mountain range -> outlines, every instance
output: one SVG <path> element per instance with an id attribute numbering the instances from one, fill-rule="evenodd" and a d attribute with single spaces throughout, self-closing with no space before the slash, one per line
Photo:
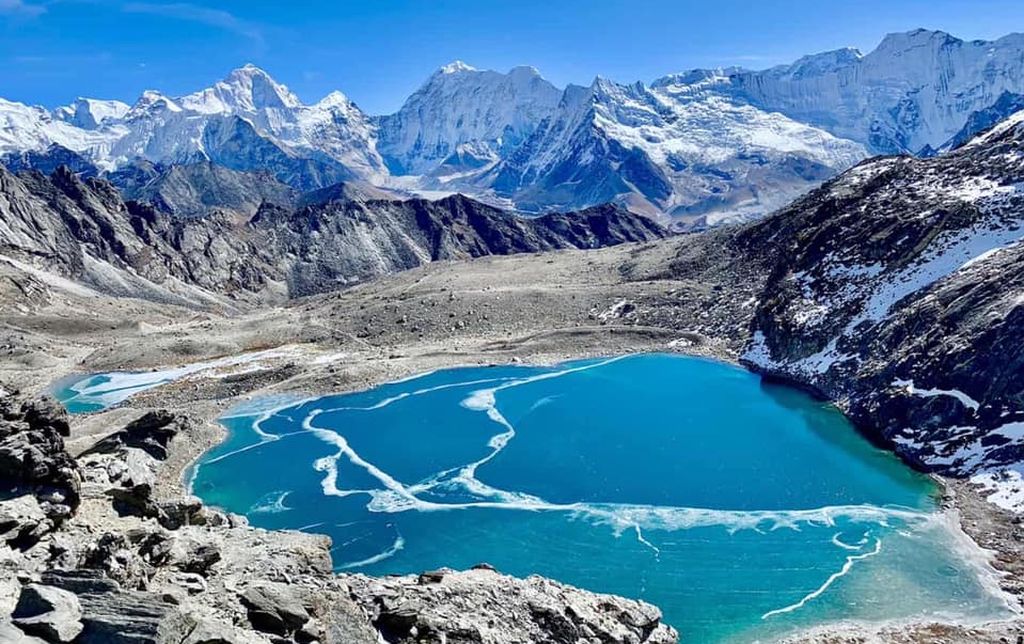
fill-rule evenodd
<path id="1" fill-rule="evenodd" d="M 341 182 L 368 184 L 399 193 L 435 197 L 457 192 L 525 212 L 577 209 L 611 201 L 683 228 L 761 216 L 872 154 L 931 154 L 951 147 L 1009 113 L 1024 92 L 1024 35 L 1014 34 L 992 41 L 964 41 L 943 32 L 921 30 L 887 35 L 876 49 L 866 54 L 850 48 L 802 57 L 794 63 L 756 72 L 737 68 L 691 70 L 644 83 L 625 84 L 598 77 L 588 86 L 555 87 L 530 66 L 499 73 L 456 62 L 438 69 L 394 114 L 371 117 L 339 91 L 308 105 L 263 70 L 248 64 L 208 88 L 179 98 L 148 90 L 133 104 L 81 98 L 54 111 L 0 99 L 0 153 L 9 167 L 51 170 L 61 162 L 82 173 L 109 174 L 117 186 L 139 189 L 137 165 L 154 177 L 173 166 L 209 163 L 234 171 L 267 173 L 285 190 L 308 191 Z"/>
<path id="2" fill-rule="evenodd" d="M 0 165 L 0 261 L 49 280 L 71 280 L 92 291 L 195 307 L 231 310 L 247 303 L 268 303 L 341 288 L 375 277 L 435 261 L 573 248 L 588 249 L 628 242 L 658 240 L 668 233 L 654 221 L 609 204 L 573 213 L 524 217 L 457 195 L 431 201 L 423 199 L 396 200 L 343 184 L 297 196 L 263 193 L 264 201 L 255 204 L 261 193 L 249 195 L 254 211 L 251 217 L 225 208 L 197 217 L 174 216 L 153 205 L 125 199 L 111 183 L 101 178 L 83 178 L 63 166 L 48 176 L 33 170 L 14 175 Z M 227 172 L 208 163 L 175 168 L 186 182 Z M 175 200 L 174 186 L 167 184 L 156 200 L 158 205 Z M 241 184 L 232 198 L 239 198 L 255 185 Z"/>

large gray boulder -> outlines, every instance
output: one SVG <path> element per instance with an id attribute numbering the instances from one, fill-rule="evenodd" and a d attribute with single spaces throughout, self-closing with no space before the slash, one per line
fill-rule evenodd
<path id="1" fill-rule="evenodd" d="M 595 641 L 628 644 L 674 644 L 679 640 L 676 630 L 661 622 L 661 610 L 644 602 L 589 592 L 536 576 L 523 579 L 503 575 L 486 568 L 459 572 L 443 570 L 428 575 L 378 578 L 355 575 L 344 577 L 353 597 L 369 615 L 385 640 L 398 644 L 413 644 L 417 642 L 473 642 L 481 644 L 499 644 L 544 642 L 554 644 L 583 644 Z"/>
<path id="2" fill-rule="evenodd" d="M 83 630 L 81 606 L 75 594 L 55 587 L 38 584 L 29 584 L 23 588 L 12 616 L 15 624 L 26 633 L 39 636 L 50 642 L 72 642 Z"/>
<path id="3" fill-rule="evenodd" d="M 81 472 L 78 465 L 65 449 L 64 438 L 69 432 L 66 413 L 51 399 L 26 400 L 16 392 L 0 387 L 0 486 L 6 491 L 4 508 L 0 508 L 0 539 L 15 549 L 25 550 L 72 515 L 80 501 Z M 32 503 L 23 503 L 25 495 L 33 495 Z M 40 511 L 45 520 L 37 518 Z"/>
<path id="4" fill-rule="evenodd" d="M 19 628 L 9 621 L 0 620 L 0 642 L 7 644 L 44 644 L 45 640 L 27 634 Z"/>
<path id="5" fill-rule="evenodd" d="M 310 615 L 293 591 L 287 585 L 266 583 L 246 589 L 240 596 L 240 600 L 247 610 L 250 623 L 259 630 L 273 634 L 284 635 L 298 630 L 310 620 Z"/>
<path id="6" fill-rule="evenodd" d="M 149 592 L 123 589 L 118 583 L 97 570 L 80 570 L 76 571 L 48 571 L 42 575 L 44 581 L 76 595 L 81 606 L 81 619 L 83 628 L 75 644 L 180 644 L 198 623 L 194 618 L 184 613 L 178 607 L 164 601 L 159 595 Z"/>
<path id="7" fill-rule="evenodd" d="M 0 540 L 15 548 L 34 544 L 53 529 L 53 522 L 46 514 L 35 496 L 30 494 L 26 494 L 9 499 L 0 501 Z"/>

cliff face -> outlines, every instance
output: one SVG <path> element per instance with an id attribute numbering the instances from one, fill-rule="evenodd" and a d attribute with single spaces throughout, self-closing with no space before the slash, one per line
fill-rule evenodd
<path id="1" fill-rule="evenodd" d="M 562 92 L 540 76 L 538 71 L 529 67 L 516 67 L 506 74 L 475 69 L 458 61 L 439 69 L 414 93 L 395 114 L 379 117 L 379 150 L 394 174 L 443 174 L 478 169 L 500 159 L 532 133 L 538 123 L 549 117 L 559 103 Z"/>
<path id="2" fill-rule="evenodd" d="M 1024 152 L 1024 113 L 1020 113 L 953 153 L 932 159 L 882 158 L 866 162 L 761 223 L 742 232 L 736 241 L 745 249 L 770 256 L 770 275 L 757 307 L 746 360 L 758 369 L 802 382 L 839 402 L 856 422 L 920 467 L 962 477 L 1003 465 L 1020 466 L 1024 433 L 1024 348 L 1019 341 L 1024 325 L 1021 290 L 1024 285 Z"/>

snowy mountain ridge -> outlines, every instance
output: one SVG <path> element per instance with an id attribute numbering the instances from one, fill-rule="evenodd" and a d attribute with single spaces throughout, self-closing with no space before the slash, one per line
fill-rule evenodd
<path id="1" fill-rule="evenodd" d="M 456 61 L 439 69 L 409 98 L 397 113 L 379 118 L 380 150 L 396 174 L 443 174 L 476 169 L 495 162 L 505 156 L 531 134 L 538 124 L 551 115 L 561 98 L 562 91 L 544 79 L 536 69 L 524 66 L 512 68 L 507 74 L 478 70 L 460 61 Z"/>
<path id="2" fill-rule="evenodd" d="M 863 54 L 854 49 L 845 49 L 804 57 L 794 63 L 755 72 L 737 72 L 721 78 L 716 91 L 764 109 L 781 112 L 794 119 L 826 129 L 834 135 L 864 143 L 872 153 L 917 153 L 927 146 L 936 150 L 959 131 L 970 114 L 991 106 L 1005 91 L 1019 93 L 1024 86 L 1024 34 L 1010 34 L 994 41 L 965 41 L 941 31 L 919 29 L 908 32 L 888 34 L 872 52 Z"/>
<path id="3" fill-rule="evenodd" d="M 709 223 L 766 213 L 824 179 L 866 157 L 865 147 L 775 114 L 713 95 L 693 99 L 678 96 L 671 87 L 649 87 L 641 83 L 624 85 L 599 77 L 589 88 L 569 87 L 557 111 L 526 144 L 489 174 L 491 189 L 522 207 L 542 210 L 546 207 L 573 208 L 592 201 L 619 201 L 648 214 L 666 213 L 678 221 Z"/>
<path id="4" fill-rule="evenodd" d="M 621 84 L 598 76 L 591 85 L 557 88 L 531 67 L 516 67 L 506 73 L 480 70 L 458 60 L 440 68 L 392 115 L 370 117 L 339 91 L 309 106 L 261 69 L 247 64 L 206 89 L 178 98 L 147 90 L 131 107 L 122 102 L 81 99 L 52 111 L 0 99 L 0 154 L 44 152 L 54 145 L 71 150 L 107 172 L 140 160 L 170 165 L 208 161 L 239 171 L 267 171 L 302 191 L 353 179 L 430 195 L 460 192 L 527 211 L 579 208 L 610 201 L 688 227 L 763 215 L 869 155 L 879 153 L 931 154 L 1007 111 L 1007 95 L 1024 95 L 1024 35 L 1012 34 L 994 41 L 963 41 L 943 32 L 919 30 L 888 36 L 870 54 L 847 48 L 802 57 L 793 63 L 759 71 L 731 68 L 690 70 L 643 83 Z"/>
<path id="5" fill-rule="evenodd" d="M 58 108 L 53 113 L 53 117 L 84 129 L 95 129 L 102 123 L 109 121 L 115 121 L 124 117 L 131 108 L 125 103 L 114 100 L 99 100 L 79 97 L 72 104 Z"/>
<path id="6" fill-rule="evenodd" d="M 272 159 L 315 160 L 335 170 L 329 174 L 377 181 L 387 174 L 376 148 L 376 129 L 366 115 L 340 92 L 334 92 L 316 105 L 305 106 L 290 90 L 253 65 L 245 65 L 211 87 L 182 97 L 172 97 L 147 89 L 131 107 L 119 102 L 84 99 L 49 112 L 42 108 L 0 100 L 0 152 L 41 151 L 56 145 L 80 154 L 102 169 L 112 170 L 138 160 L 170 164 L 210 160 L 240 171 L 273 169 Z"/>

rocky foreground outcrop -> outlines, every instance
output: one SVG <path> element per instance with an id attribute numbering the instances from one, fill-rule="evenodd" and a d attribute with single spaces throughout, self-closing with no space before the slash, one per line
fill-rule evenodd
<path id="1" fill-rule="evenodd" d="M 12 548 L 24 549 L 33 547 L 68 520 L 80 504 L 81 473 L 77 463 L 64 450 L 64 439 L 70 431 L 67 421 L 55 403 L 49 400 L 31 401 L 19 399 L 0 388 L 0 489 L 5 500 L 0 507 L 0 542 Z"/>
<path id="2" fill-rule="evenodd" d="M 0 643 L 167 644 L 331 643 L 335 644 L 420 643 L 591 643 L 666 644 L 677 641 L 675 630 L 662 623 L 659 609 L 641 602 L 583 591 L 542 578 L 515 579 L 484 566 L 465 572 L 442 570 L 409 577 L 378 578 L 332 574 L 329 538 L 292 531 L 266 531 L 248 526 L 244 518 L 205 507 L 195 498 L 153 494 L 155 478 L 178 441 L 187 442 L 194 425 L 189 419 L 164 412 L 150 412 L 99 439 L 73 459 L 62 440 L 69 434 L 68 419 L 60 407 L 48 401 L 29 401 L 7 390 L 0 393 L 0 594 Z"/>
<path id="3" fill-rule="evenodd" d="M 661 612 L 653 606 L 608 595 L 593 595 L 542 577 L 533 576 L 525 580 L 498 574 L 490 566 L 482 565 L 473 570 L 461 572 L 441 570 L 411 576 L 378 578 L 356 575 L 346 576 L 351 595 L 368 613 L 372 621 L 386 641 L 404 644 L 420 642 L 481 642 L 489 644 L 544 642 L 563 644 L 605 642 L 669 644 L 678 640 L 675 630 L 661 622 Z"/>

